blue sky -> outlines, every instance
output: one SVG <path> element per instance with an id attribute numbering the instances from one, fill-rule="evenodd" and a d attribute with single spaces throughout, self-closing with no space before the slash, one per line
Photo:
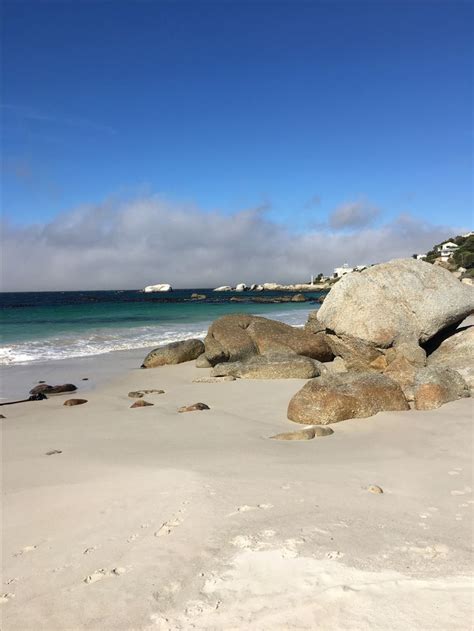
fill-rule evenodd
<path id="1" fill-rule="evenodd" d="M 472 210 L 471 174 L 472 166 L 472 4 L 455 2 L 135 2 L 9 2 L 4 2 L 3 151 L 3 211 L 17 222 L 44 221 L 69 208 L 109 196 L 160 193 L 172 199 L 189 200 L 203 208 L 229 212 L 262 204 L 271 204 L 270 215 L 278 221 L 302 223 L 323 221 L 337 205 L 358 198 L 371 199 L 389 217 L 405 211 L 441 223 L 454 216 L 459 225 L 469 223 Z"/>
<path id="2" fill-rule="evenodd" d="M 103 224 L 104 206 L 116 208 L 107 219 L 108 231 L 124 229 L 142 199 L 152 209 L 142 230 L 151 234 L 158 228 L 175 231 L 176 217 L 195 217 L 180 240 L 193 240 L 211 212 L 238 221 L 239 214 L 249 209 L 263 234 L 285 231 L 288 239 L 314 232 L 333 245 L 334 262 L 382 258 L 389 240 L 397 243 L 391 255 L 405 255 L 404 246 L 420 251 L 457 228 L 472 228 L 472 40 L 473 3 L 445 2 L 297 2 L 205 2 L 93 2 L 4 1 L 3 5 L 2 176 L 2 211 L 8 227 L 7 237 L 31 253 L 41 240 L 50 256 L 72 236 L 71 225 L 109 235 Z M 340 233 L 379 243 L 378 250 L 348 252 L 349 242 L 339 240 Z M 235 244 L 232 222 L 226 224 L 227 251 Z M 284 276 L 289 265 L 271 260 L 268 266 Z M 313 262 L 312 268 L 332 265 L 326 260 Z M 62 229 L 59 241 L 43 243 Z M 421 236 L 406 243 L 406 234 Z M 363 230 L 380 230 L 375 236 Z"/>

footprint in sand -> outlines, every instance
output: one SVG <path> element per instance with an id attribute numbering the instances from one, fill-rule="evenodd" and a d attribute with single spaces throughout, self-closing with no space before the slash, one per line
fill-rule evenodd
<path id="1" fill-rule="evenodd" d="M 421 519 L 427 519 L 432 517 L 432 515 L 428 513 L 420 513 L 419 516 Z"/>
<path id="2" fill-rule="evenodd" d="M 273 504 L 259 504 L 255 506 L 245 505 L 238 507 L 235 512 L 230 513 L 227 515 L 228 517 L 237 515 L 241 513 L 252 511 L 260 509 L 261 510 L 267 510 L 273 508 Z"/>
<path id="3" fill-rule="evenodd" d="M 127 543 L 131 543 L 132 542 L 139 538 L 139 535 L 135 533 L 131 535 L 126 539 Z"/>
<path id="4" fill-rule="evenodd" d="M 431 560 L 437 558 L 446 558 L 449 552 L 448 546 L 441 544 L 434 544 L 436 545 L 423 547 L 412 546 L 408 548 L 408 551 L 421 555 L 423 558 Z"/>
<path id="5" fill-rule="evenodd" d="M 21 556 L 34 550 L 37 549 L 37 545 L 28 545 L 30 546 L 26 546 L 16 553 L 13 555 L 16 557 Z"/>
<path id="6" fill-rule="evenodd" d="M 8 602 L 10 600 L 14 598 L 15 598 L 15 594 L 11 593 L 5 593 L 0 595 L 0 604 L 4 604 Z"/>
<path id="7" fill-rule="evenodd" d="M 126 569 L 122 567 L 116 567 L 111 570 L 101 569 L 94 572 L 82 581 L 87 584 L 91 584 L 99 581 L 104 578 L 114 576 L 118 576 L 122 575 L 126 573 Z"/>
<path id="8" fill-rule="evenodd" d="M 331 551 L 325 554 L 326 558 L 331 560 L 336 559 L 342 558 L 344 555 L 345 554 L 339 551 Z"/>
<path id="9" fill-rule="evenodd" d="M 450 492 L 451 495 L 456 496 L 468 494 L 472 492 L 472 488 L 468 486 L 466 486 L 462 489 L 458 489 L 452 490 Z"/>
<path id="10" fill-rule="evenodd" d="M 84 548 L 83 554 L 86 555 L 91 553 L 98 549 L 98 546 L 92 546 L 85 549 Z"/>
<path id="11" fill-rule="evenodd" d="M 172 519 L 163 523 L 161 526 L 154 534 L 155 537 L 160 537 L 170 535 L 174 529 L 180 525 L 184 521 L 180 518 L 176 517 Z"/>
<path id="12" fill-rule="evenodd" d="M 8 585 L 18 582 L 20 580 L 16 577 L 9 579 L 5 581 L 5 584 Z"/>

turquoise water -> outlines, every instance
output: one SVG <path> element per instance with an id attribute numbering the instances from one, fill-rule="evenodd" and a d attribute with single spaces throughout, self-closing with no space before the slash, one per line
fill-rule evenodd
<path id="1" fill-rule="evenodd" d="M 205 289 L 192 289 L 163 294 L 147 294 L 137 291 L 9 293 L 0 294 L 0 303 L 2 316 L 0 362 L 7 365 L 94 355 L 113 351 L 147 347 L 190 337 L 204 337 L 211 321 L 225 314 L 243 312 L 264 315 L 296 325 L 303 324 L 306 319 L 308 311 L 317 307 L 314 303 L 257 304 L 250 301 L 253 294 L 249 293 L 243 295 L 248 302 L 236 303 L 228 301 L 233 294 L 214 293 Z M 206 294 L 207 299 L 203 301 L 190 300 L 193 292 Z M 283 292 L 265 292 L 265 298 L 280 296 Z M 320 293 L 308 294 L 307 299 L 316 298 Z"/>

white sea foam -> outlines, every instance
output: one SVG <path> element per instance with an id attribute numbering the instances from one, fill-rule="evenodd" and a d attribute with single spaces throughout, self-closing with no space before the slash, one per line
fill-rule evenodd
<path id="1" fill-rule="evenodd" d="M 21 342 L 0 347 L 0 364 L 5 366 L 83 357 L 103 354 L 115 351 L 122 351 L 156 346 L 175 341 L 193 338 L 204 338 L 210 322 L 195 322 L 195 323 L 159 325 L 130 328 L 105 328 L 60 335 L 52 337 Z M 285 311 L 268 314 L 272 319 L 277 319 L 296 326 L 301 326 L 307 318 L 309 310 Z"/>

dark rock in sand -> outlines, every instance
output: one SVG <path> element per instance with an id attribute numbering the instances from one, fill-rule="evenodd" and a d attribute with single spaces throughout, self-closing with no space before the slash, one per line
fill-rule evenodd
<path id="1" fill-rule="evenodd" d="M 146 357 L 141 367 L 144 368 L 152 368 L 165 365 L 176 364 L 196 359 L 205 351 L 203 341 L 196 339 L 191 339 L 170 343 L 152 350 Z"/>
<path id="2" fill-rule="evenodd" d="M 49 456 L 59 454 L 63 453 L 62 452 L 61 450 L 53 450 L 46 452 L 45 455 Z"/>
<path id="3" fill-rule="evenodd" d="M 87 381 L 90 379 L 87 377 L 83 378 L 82 377 L 82 381 Z"/>
<path id="4" fill-rule="evenodd" d="M 30 390 L 30 394 L 34 395 L 37 394 L 45 394 L 52 395 L 66 393 L 75 391 L 78 388 L 72 384 L 65 384 L 52 386 L 44 383 L 36 386 Z"/>
<path id="5" fill-rule="evenodd" d="M 6 417 L 2 414 L 0 414 L 0 419 L 6 419 Z"/>
<path id="6" fill-rule="evenodd" d="M 65 401 L 64 401 L 63 405 L 66 406 L 72 406 L 81 405 L 87 403 L 88 401 L 84 399 L 76 398 L 72 398 L 74 399 L 69 399 Z"/>
<path id="7" fill-rule="evenodd" d="M 209 406 L 203 403 L 199 402 L 188 406 L 183 406 L 178 409 L 178 412 L 181 413 L 194 411 L 198 411 L 209 410 L 210 408 Z"/>
<path id="8" fill-rule="evenodd" d="M 211 375 L 215 377 L 230 376 L 248 379 L 309 379 L 321 375 L 322 364 L 316 360 L 303 356 L 292 354 L 274 353 L 266 355 L 258 355 L 251 357 L 245 361 L 229 362 L 218 364 L 213 368 Z"/>
<path id="9" fill-rule="evenodd" d="M 330 374 L 310 380 L 301 390 L 294 395 L 289 404 L 288 411 L 288 418 L 293 421 L 308 424 L 327 424 L 353 418 L 363 418 L 371 416 L 381 411 L 411 409 L 399 385 L 384 375 L 376 373 L 355 373 Z"/>
<path id="10" fill-rule="evenodd" d="M 330 361 L 333 357 L 324 335 L 312 334 L 302 329 L 296 328 L 280 322 L 261 317 L 244 314 L 234 314 L 221 317 L 212 323 L 205 339 L 205 356 L 212 365 L 229 361 L 242 361 L 256 355 L 261 355 L 274 352 L 285 353 L 294 353 L 323 361 Z"/>
<path id="11" fill-rule="evenodd" d="M 130 407 L 131 408 L 138 408 L 142 407 L 153 406 L 153 404 L 148 402 L 143 399 L 139 399 L 133 403 Z"/>

